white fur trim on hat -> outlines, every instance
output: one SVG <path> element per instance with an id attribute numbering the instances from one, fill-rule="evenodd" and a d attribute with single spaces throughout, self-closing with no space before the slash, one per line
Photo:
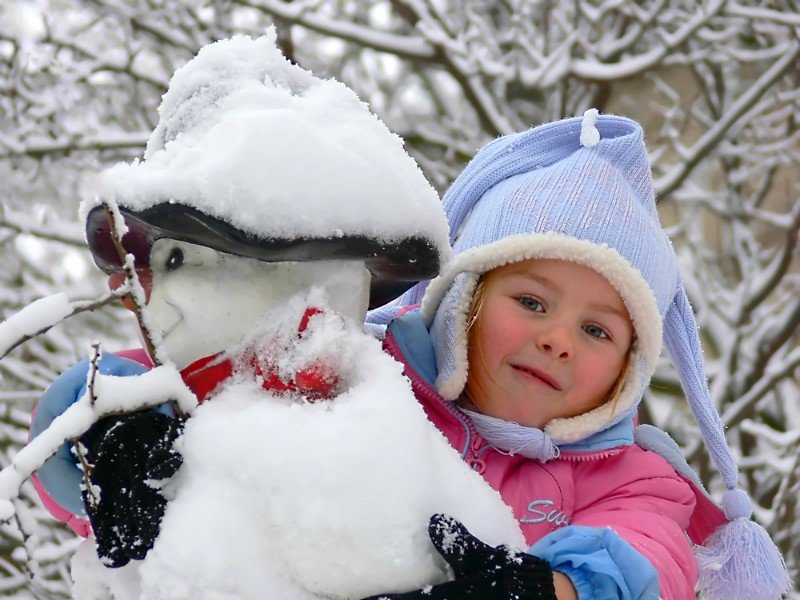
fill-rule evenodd
<path id="1" fill-rule="evenodd" d="M 466 341 L 467 319 L 469 309 L 480 274 L 467 273 L 461 285 L 460 297 L 458 298 L 453 317 L 454 317 L 456 339 L 453 347 L 454 371 L 449 377 L 437 379 L 438 390 L 443 397 L 449 400 L 454 400 L 460 395 L 466 384 L 468 367 L 468 349 Z"/>
<path id="2" fill-rule="evenodd" d="M 570 261 L 589 267 L 603 276 L 620 295 L 630 315 L 637 338 L 633 348 L 625 384 L 619 397 L 589 412 L 571 418 L 555 419 L 546 425 L 545 430 L 558 443 L 577 441 L 605 428 L 637 402 L 654 371 L 661 351 L 662 337 L 662 321 L 653 292 L 638 270 L 629 263 L 621 254 L 611 247 L 553 232 L 540 234 L 526 234 L 513 236 L 468 250 L 458 255 L 446 266 L 441 275 L 432 281 L 423 299 L 422 315 L 428 325 L 432 322 L 440 303 L 459 273 L 466 272 L 479 276 L 498 267 L 527 259 L 553 259 Z M 448 400 L 455 400 L 462 392 L 467 379 L 466 317 L 472 294 L 471 290 L 457 306 L 462 314 L 455 317 L 455 343 L 457 347 L 452 349 L 456 362 L 453 375 L 446 380 L 437 382 L 438 391 Z"/>

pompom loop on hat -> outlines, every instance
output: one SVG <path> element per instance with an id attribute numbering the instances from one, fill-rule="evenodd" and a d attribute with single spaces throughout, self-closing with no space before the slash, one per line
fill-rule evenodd
<path id="1" fill-rule="evenodd" d="M 752 501 L 743 490 L 737 488 L 727 491 L 723 500 L 724 513 L 731 520 L 717 529 L 708 539 L 705 545 L 696 548 L 695 553 L 700 570 L 699 586 L 701 597 L 713 600 L 729 600 L 733 598 L 757 598 L 761 600 L 777 600 L 790 590 L 792 583 L 781 555 L 764 528 L 749 518 L 752 511 Z"/>
<path id="2" fill-rule="evenodd" d="M 596 108 L 592 108 L 585 111 L 582 119 L 580 136 L 579 140 L 581 145 L 588 148 L 596 146 L 600 140 L 600 133 L 596 126 L 597 119 L 599 112 Z"/>

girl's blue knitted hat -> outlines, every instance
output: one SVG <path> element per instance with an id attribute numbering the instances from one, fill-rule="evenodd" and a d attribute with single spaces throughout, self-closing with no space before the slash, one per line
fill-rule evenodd
<path id="1" fill-rule="evenodd" d="M 791 584 L 779 552 L 762 527 L 749 519 L 753 510 L 748 495 L 737 486 L 738 468 L 727 445 L 722 424 L 708 391 L 696 322 L 681 281 L 675 253 L 658 219 L 649 164 L 640 125 L 628 119 L 590 111 L 585 116 L 552 123 L 496 139 L 480 150 L 444 196 L 455 257 L 429 285 L 420 284 L 404 295 L 404 304 L 417 303 L 424 294 L 422 311 L 430 329 L 438 366 L 437 388 L 447 400 L 455 400 L 463 391 L 467 376 L 466 317 L 479 276 L 504 264 L 534 258 L 563 259 L 583 264 L 601 273 L 620 294 L 630 314 L 637 335 L 628 372 L 619 398 L 581 416 L 550 421 L 544 429 L 556 444 L 577 441 L 609 427 L 634 413 L 657 364 L 663 337 L 704 440 L 728 490 L 722 501 L 729 523 L 720 528 L 697 553 L 701 568 L 701 586 L 712 598 L 737 597 L 778 598 Z"/>

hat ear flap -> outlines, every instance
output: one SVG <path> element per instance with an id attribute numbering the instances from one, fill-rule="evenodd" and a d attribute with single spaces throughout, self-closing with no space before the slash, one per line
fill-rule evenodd
<path id="1" fill-rule="evenodd" d="M 467 316 L 478 279 L 476 273 L 464 272 L 457 276 L 437 306 L 430 306 L 423 302 L 423 319 L 433 312 L 429 331 L 435 354 L 438 372 L 435 385 L 442 397 L 450 401 L 457 400 L 466 385 L 468 371 Z"/>
<path id="2" fill-rule="evenodd" d="M 687 399 L 698 424 L 706 446 L 722 477 L 727 490 L 723 497 L 723 510 L 729 522 L 722 525 L 695 552 L 700 570 L 699 585 L 704 598 L 719 600 L 742 597 L 778 599 L 791 588 L 791 581 L 781 554 L 763 527 L 751 520 L 752 503 L 747 493 L 737 487 L 738 469 L 726 441 L 722 422 L 712 401 L 704 373 L 702 353 L 696 321 L 684 289 L 681 283 L 676 295 L 666 314 L 664 325 L 664 340 L 679 376 Z"/>

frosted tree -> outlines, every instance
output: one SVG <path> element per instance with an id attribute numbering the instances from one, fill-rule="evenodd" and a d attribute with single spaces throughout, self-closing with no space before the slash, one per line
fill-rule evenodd
<path id="1" fill-rule="evenodd" d="M 648 2 L 524 0 L 396 0 L 365 3 L 339 0 L 211 0 L 207 2 L 124 0 L 5 2 L 0 10 L 0 217 L 0 317 L 4 318 L 39 297 L 63 290 L 71 298 L 93 298 L 102 284 L 88 264 L 76 213 L 77 199 L 91 191 L 91 174 L 115 162 L 140 155 L 171 73 L 207 42 L 238 32 L 256 34 L 275 23 L 284 52 L 304 67 L 345 81 L 401 136 L 432 182 L 442 191 L 479 147 L 495 136 L 593 108 L 635 117 L 645 127 L 663 220 L 669 226 L 687 277 L 686 284 L 701 324 L 712 391 L 733 445 L 741 449 L 743 477 L 757 505 L 757 518 L 777 540 L 796 580 L 800 572 L 800 464 L 800 265 L 798 260 L 800 144 L 800 4 L 790 0 L 763 2 L 653 0 Z M 88 341 L 102 337 L 107 349 L 135 344 L 133 326 L 122 322 L 121 311 L 106 309 L 73 319 L 17 349 L 0 362 L 3 461 L 24 442 L 28 414 L 42 390 L 58 371 L 87 354 Z M 52 524 L 29 491 L 22 496 L 36 534 L 29 543 L 40 574 L 34 594 L 67 594 L 65 562 L 73 536 Z M 701 473 L 709 469 L 673 374 L 665 366 L 654 383 L 641 418 L 667 428 L 684 447 Z M 13 523 L 0 527 L 0 594 L 29 587 L 20 533 Z"/>

